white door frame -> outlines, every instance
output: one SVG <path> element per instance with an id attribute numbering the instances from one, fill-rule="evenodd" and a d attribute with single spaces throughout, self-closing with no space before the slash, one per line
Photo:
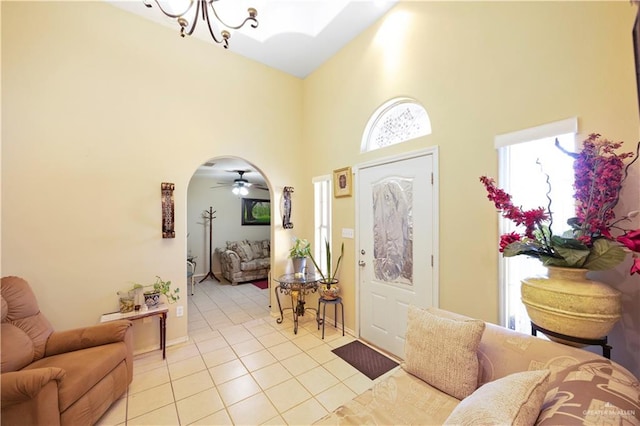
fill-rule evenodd
<path id="1" fill-rule="evenodd" d="M 353 169 L 355 194 L 355 229 L 359 231 L 359 213 L 361 200 L 359 191 L 356 190 L 359 186 L 359 171 L 363 169 L 428 155 L 433 155 L 433 223 L 434 227 L 433 236 L 434 243 L 433 276 L 433 280 L 432 295 L 435 307 L 439 307 L 439 150 L 438 145 L 426 148 L 362 163 L 355 165 Z M 356 284 L 355 291 L 356 298 L 355 309 L 355 332 L 358 339 L 361 335 L 360 320 L 360 268 L 358 264 L 360 243 L 360 233 L 356 231 L 355 246 L 355 280 Z"/>

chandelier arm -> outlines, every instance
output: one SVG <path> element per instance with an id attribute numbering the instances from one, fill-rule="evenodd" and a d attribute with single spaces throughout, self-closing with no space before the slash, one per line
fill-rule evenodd
<path id="1" fill-rule="evenodd" d="M 228 39 L 230 36 L 228 32 L 224 31 L 221 33 L 222 39 L 218 39 L 212 26 L 210 20 L 206 3 L 203 6 L 203 19 L 206 23 L 210 34 L 214 41 L 219 44 L 224 44 L 224 49 L 228 48 Z M 225 38 L 225 32 L 227 36 Z"/>
<path id="2" fill-rule="evenodd" d="M 230 29 L 237 30 L 241 28 L 250 21 L 252 28 L 258 28 L 257 12 L 255 8 L 248 8 L 248 12 L 249 16 L 237 26 L 228 25 L 221 19 L 213 5 L 214 0 L 190 0 L 187 8 L 182 13 L 174 13 L 168 10 L 165 10 L 159 0 L 142 0 L 144 5 L 148 8 L 152 8 L 154 2 L 162 13 L 169 18 L 176 19 L 180 27 L 180 37 L 187 35 L 191 36 L 194 32 L 200 15 L 207 25 L 210 34 L 215 43 L 222 44 L 227 49 L 229 44 L 228 40 L 231 36 L 230 32 L 222 28 L 217 36 L 211 22 L 207 5 L 211 7 L 213 14 L 223 27 Z M 194 5 L 196 6 L 193 22 L 189 22 L 184 16 L 190 12 Z"/>
<path id="3" fill-rule="evenodd" d="M 158 7 L 162 12 L 162 13 L 171 18 L 172 18 L 176 19 L 181 17 L 189 11 L 193 6 L 194 2 L 199 3 L 199 0 L 189 0 L 189 4 L 185 11 L 180 13 L 175 14 L 168 11 L 163 8 L 159 1 L 160 0 L 153 0 L 153 1 Z M 149 2 L 148 1 L 150 0 L 143 0 L 143 4 L 148 8 L 152 8 L 154 6 Z"/>
<path id="4" fill-rule="evenodd" d="M 248 9 L 249 16 L 241 23 L 239 25 L 235 26 L 230 25 L 223 21 L 219 16 L 213 5 L 213 0 L 208 0 L 207 3 L 211 8 L 217 20 L 221 22 L 225 27 L 236 30 L 242 28 L 248 21 L 252 21 L 251 28 L 257 28 L 259 24 L 256 17 L 257 13 L 256 9 L 252 8 Z"/>
<path id="5" fill-rule="evenodd" d="M 187 31 L 186 34 L 190 36 L 192 35 L 196 27 L 198 21 L 198 17 L 200 10 L 202 0 L 195 0 L 196 8 L 193 21 L 190 27 Z M 184 37 L 185 33 L 185 28 L 189 25 L 187 19 L 181 16 L 177 19 L 181 27 L 181 36 Z M 190 0 L 191 6 L 182 14 L 186 13 L 190 10 L 194 0 Z M 157 1 L 159 0 L 154 0 Z"/>

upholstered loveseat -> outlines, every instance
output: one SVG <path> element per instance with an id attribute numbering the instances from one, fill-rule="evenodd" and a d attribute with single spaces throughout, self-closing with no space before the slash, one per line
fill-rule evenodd
<path id="1" fill-rule="evenodd" d="M 263 240 L 253 241 L 243 240 L 241 241 L 227 241 L 225 248 L 216 248 L 215 251 L 220 261 L 222 276 L 236 286 L 240 282 L 252 281 L 262 279 L 267 279 L 270 268 L 270 240 Z"/>
<path id="2" fill-rule="evenodd" d="M 317 424 L 361 425 L 366 424 L 404 425 L 408 424 L 435 425 L 439 424 L 460 425 L 640 425 L 640 383 L 629 371 L 612 361 L 587 351 L 515 332 L 501 327 L 433 308 L 426 310 L 410 307 L 405 345 L 405 359 L 401 366 L 367 390 L 320 420 Z"/>
<path id="3" fill-rule="evenodd" d="M 34 294 L 26 281 L 18 277 L 3 277 L 0 285 L 1 303 L 1 373 L 0 377 L 1 421 L 2 425 L 94 425 L 115 401 L 124 394 L 133 377 L 132 325 L 130 321 L 118 321 L 66 331 L 54 331 L 50 323 L 40 311 Z"/>

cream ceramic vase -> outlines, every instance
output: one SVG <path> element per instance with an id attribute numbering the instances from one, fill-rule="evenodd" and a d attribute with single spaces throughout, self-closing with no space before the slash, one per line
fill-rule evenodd
<path id="1" fill-rule="evenodd" d="M 589 270 L 576 268 L 548 267 L 547 277 L 534 277 L 522 279 L 521 292 L 522 299 L 531 320 L 538 326 L 551 331 L 569 336 L 587 339 L 600 339 L 607 335 L 621 316 L 621 293 L 604 283 L 588 279 L 586 275 Z M 549 336 L 551 339 L 576 346 L 585 346 L 565 341 Z"/>

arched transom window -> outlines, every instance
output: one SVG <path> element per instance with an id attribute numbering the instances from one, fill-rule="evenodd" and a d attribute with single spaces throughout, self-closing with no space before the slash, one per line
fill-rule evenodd
<path id="1" fill-rule="evenodd" d="M 431 134 L 431 125 L 429 117 L 424 107 L 415 100 L 410 98 L 394 98 L 378 108 L 370 118 L 363 134 L 361 148 L 361 152 L 365 152 L 414 139 L 421 136 Z"/>

